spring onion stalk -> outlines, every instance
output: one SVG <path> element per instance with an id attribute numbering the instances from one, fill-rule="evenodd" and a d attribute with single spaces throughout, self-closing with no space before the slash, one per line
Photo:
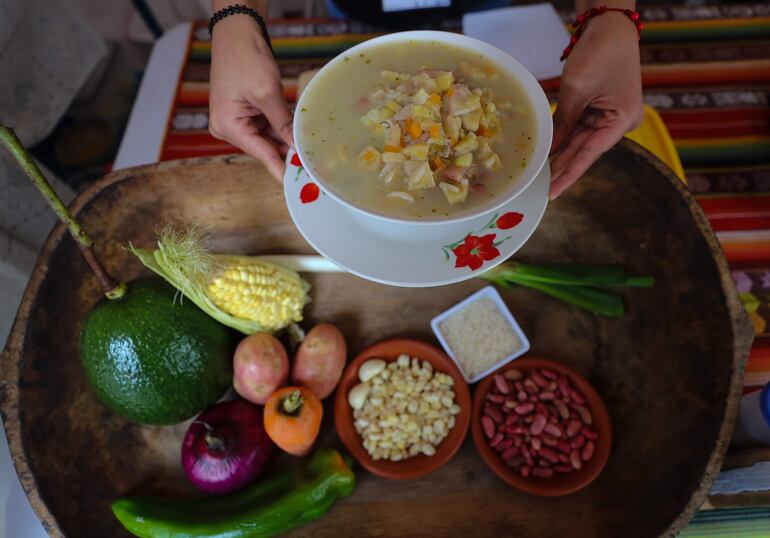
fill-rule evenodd
<path id="1" fill-rule="evenodd" d="M 627 287 L 637 287 L 648 288 L 654 285 L 654 277 L 634 277 L 627 275 L 622 265 L 552 264 L 535 265 L 516 262 L 507 262 L 487 272 L 499 278 L 509 279 L 517 281 L 528 281 L 562 285 L 587 286 L 606 288 Z"/>
<path id="2" fill-rule="evenodd" d="M 595 313 L 612 317 L 622 316 L 625 311 L 622 299 L 619 295 L 601 289 L 585 286 L 563 285 L 521 280 L 518 284 L 547 294 L 564 302 Z M 488 279 L 505 288 L 513 287 L 511 281 L 500 281 L 490 278 Z"/>
<path id="3" fill-rule="evenodd" d="M 515 262 L 506 262 L 479 276 L 507 289 L 515 285 L 520 285 L 543 292 L 565 302 L 601 315 L 612 316 L 621 316 L 624 312 L 624 305 L 621 296 L 607 290 L 623 287 L 653 287 L 654 277 L 636 277 L 628 276 L 622 267 L 617 265 L 534 265 Z"/>

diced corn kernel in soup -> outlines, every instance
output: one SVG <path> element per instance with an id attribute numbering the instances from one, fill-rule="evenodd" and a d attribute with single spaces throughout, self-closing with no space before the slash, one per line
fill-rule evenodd
<path id="1" fill-rule="evenodd" d="M 303 151 L 310 165 L 338 196 L 361 208 L 391 217 L 421 220 L 431 220 L 466 214 L 507 190 L 517 181 L 532 155 L 536 138 L 536 127 L 531 103 L 521 85 L 496 64 L 473 51 L 433 41 L 412 40 L 407 42 L 380 45 L 359 53 L 348 54 L 337 64 L 313 81 L 312 92 L 306 95 L 299 110 Z"/>

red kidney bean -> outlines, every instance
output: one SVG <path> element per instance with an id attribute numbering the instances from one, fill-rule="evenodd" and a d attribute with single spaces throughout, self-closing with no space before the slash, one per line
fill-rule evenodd
<path id="1" fill-rule="evenodd" d="M 553 405 L 557 408 L 559 415 L 563 420 L 569 418 L 570 414 L 569 408 L 567 406 L 562 400 L 556 399 L 558 400 L 554 400 Z"/>
<path id="2" fill-rule="evenodd" d="M 534 435 L 540 435 L 543 431 L 544 427 L 546 426 L 547 420 L 546 415 L 541 413 L 536 415 L 532 423 L 530 428 L 530 432 Z"/>
<path id="3" fill-rule="evenodd" d="M 535 394 L 539 392 L 540 390 L 538 386 L 530 379 L 525 379 L 524 384 L 524 388 L 527 392 L 531 394 Z"/>
<path id="4" fill-rule="evenodd" d="M 537 372 L 533 372 L 531 376 L 532 381 L 537 385 L 542 388 L 546 387 L 548 385 L 548 381 L 541 375 Z"/>
<path id="5" fill-rule="evenodd" d="M 544 444 L 548 446 L 556 446 L 558 441 L 553 437 L 544 434 L 544 435 L 540 436 Z"/>
<path id="6" fill-rule="evenodd" d="M 495 375 L 493 379 L 495 384 L 499 391 L 503 394 L 507 394 L 511 391 L 507 381 L 503 376 L 498 374 L 499 375 Z"/>
<path id="7" fill-rule="evenodd" d="M 563 434 L 562 430 L 555 424 L 550 423 L 545 426 L 544 431 L 550 435 L 554 436 L 552 437 L 560 438 Z"/>
<path id="8" fill-rule="evenodd" d="M 584 424 L 589 425 L 593 423 L 592 415 L 589 410 L 585 407 L 580 405 L 574 404 L 573 409 L 577 412 Z"/>
<path id="9" fill-rule="evenodd" d="M 549 478 L 553 476 L 554 470 L 550 468 L 544 468 L 534 468 L 532 471 L 532 475 L 537 477 L 544 478 Z"/>
<path id="10" fill-rule="evenodd" d="M 515 412 L 520 415 L 525 415 L 532 412 L 535 406 L 531 403 L 521 403 L 523 404 L 518 404 L 514 409 Z"/>
<path id="11" fill-rule="evenodd" d="M 526 373 L 510 368 L 505 373 L 494 375 L 491 391 L 487 394 L 482 419 L 482 426 L 492 448 L 499 453 L 502 461 L 524 477 L 533 476 L 549 477 L 556 473 L 568 473 L 580 468 L 595 454 L 597 434 L 590 426 L 593 420 L 590 410 L 585 406 L 586 398 L 571 382 L 568 377 L 547 369 L 540 369 Z"/>
<path id="12" fill-rule="evenodd" d="M 580 431 L 583 426 L 581 422 L 576 420 L 571 420 L 567 426 L 566 431 L 567 437 L 572 438 L 576 436 Z"/>
<path id="13" fill-rule="evenodd" d="M 553 463 L 558 463 L 559 459 L 557 453 L 551 449 L 547 447 L 542 447 L 539 453 L 540 456 Z"/>
<path id="14" fill-rule="evenodd" d="M 526 445 L 527 444 L 523 444 L 521 448 L 521 452 L 523 456 L 529 465 L 531 465 L 532 457 L 531 458 L 531 453 L 529 449 Z"/>
<path id="15" fill-rule="evenodd" d="M 501 452 L 508 449 L 509 448 L 513 445 L 513 443 L 512 439 L 505 439 L 499 443 L 495 448 L 496 451 Z"/>
<path id="16" fill-rule="evenodd" d="M 586 401 L 585 397 L 576 389 L 573 389 L 570 394 L 572 400 L 581 405 L 585 405 Z"/>
<path id="17" fill-rule="evenodd" d="M 554 381 L 558 380 L 559 376 L 558 375 L 555 371 L 545 368 L 544 368 L 540 370 L 541 374 L 548 379 Z"/>
<path id="18" fill-rule="evenodd" d="M 503 395 L 497 394 L 491 394 L 491 393 L 487 395 L 487 399 L 492 402 L 494 403 L 501 404 L 505 401 L 505 397 Z"/>
<path id="19" fill-rule="evenodd" d="M 518 447 L 512 446 L 502 452 L 501 457 L 502 459 L 507 461 L 508 460 L 516 456 L 520 453 L 520 449 Z"/>
<path id="20" fill-rule="evenodd" d="M 581 469 L 582 467 L 582 461 L 580 457 L 580 455 L 577 450 L 573 450 L 570 454 L 570 462 L 573 467 L 577 470 Z"/>
<path id="21" fill-rule="evenodd" d="M 482 426 L 484 430 L 485 434 L 488 438 L 492 438 L 495 434 L 495 426 L 494 422 L 491 418 L 487 416 L 483 416 L 481 419 Z"/>
<path id="22" fill-rule="evenodd" d="M 584 446 L 586 442 L 586 438 L 581 434 L 576 437 L 570 441 L 569 446 L 574 449 L 578 449 Z"/>
<path id="23" fill-rule="evenodd" d="M 485 415 L 489 417 L 496 423 L 500 423 L 504 420 L 502 414 L 497 408 L 491 407 L 486 407 L 485 410 Z"/>

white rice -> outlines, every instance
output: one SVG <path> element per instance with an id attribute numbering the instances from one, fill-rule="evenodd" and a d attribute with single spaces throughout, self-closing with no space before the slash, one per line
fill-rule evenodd
<path id="1" fill-rule="evenodd" d="M 513 328 L 491 299 L 484 297 L 469 304 L 439 324 L 440 329 L 448 345 L 451 349 L 466 377 L 470 379 L 478 375 L 514 353 L 521 348 L 521 342 Z"/>

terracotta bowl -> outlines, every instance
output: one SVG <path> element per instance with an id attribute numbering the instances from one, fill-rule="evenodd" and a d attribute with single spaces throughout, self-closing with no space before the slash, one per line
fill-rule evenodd
<path id="1" fill-rule="evenodd" d="M 338 435 L 352 456 L 367 470 L 382 477 L 393 479 L 413 479 L 429 474 L 448 462 L 461 446 L 468 430 L 471 413 L 471 401 L 468 387 L 460 371 L 450 358 L 437 347 L 418 340 L 402 339 L 392 339 L 375 344 L 361 352 L 346 368 L 336 391 L 335 400 L 335 424 Z M 348 403 L 347 396 L 350 389 L 359 383 L 358 374 L 359 366 L 368 359 L 379 358 L 389 362 L 395 360 L 401 353 L 427 361 L 433 366 L 434 370 L 449 374 L 454 380 L 455 401 L 462 410 L 456 417 L 455 426 L 437 448 L 434 456 L 418 455 L 399 462 L 372 459 L 363 447 L 361 438 L 354 426 L 353 410 Z"/>
<path id="2" fill-rule="evenodd" d="M 537 358 L 524 357 L 503 366 L 480 381 L 474 393 L 471 428 L 474 441 L 479 452 L 489 467 L 499 476 L 510 485 L 525 492 L 542 496 L 560 496 L 575 492 L 586 486 L 598 476 L 607 463 L 612 443 L 612 431 L 608 413 L 602 400 L 592 386 L 574 370 L 554 361 Z M 506 466 L 500 456 L 489 444 L 481 425 L 482 409 L 488 392 L 492 387 L 494 376 L 514 367 L 525 373 L 534 369 L 547 368 L 567 376 L 586 398 L 586 404 L 593 416 L 593 427 L 598 435 L 594 455 L 581 469 L 567 474 L 556 474 L 548 479 L 531 476 L 524 478 L 516 471 Z"/>

